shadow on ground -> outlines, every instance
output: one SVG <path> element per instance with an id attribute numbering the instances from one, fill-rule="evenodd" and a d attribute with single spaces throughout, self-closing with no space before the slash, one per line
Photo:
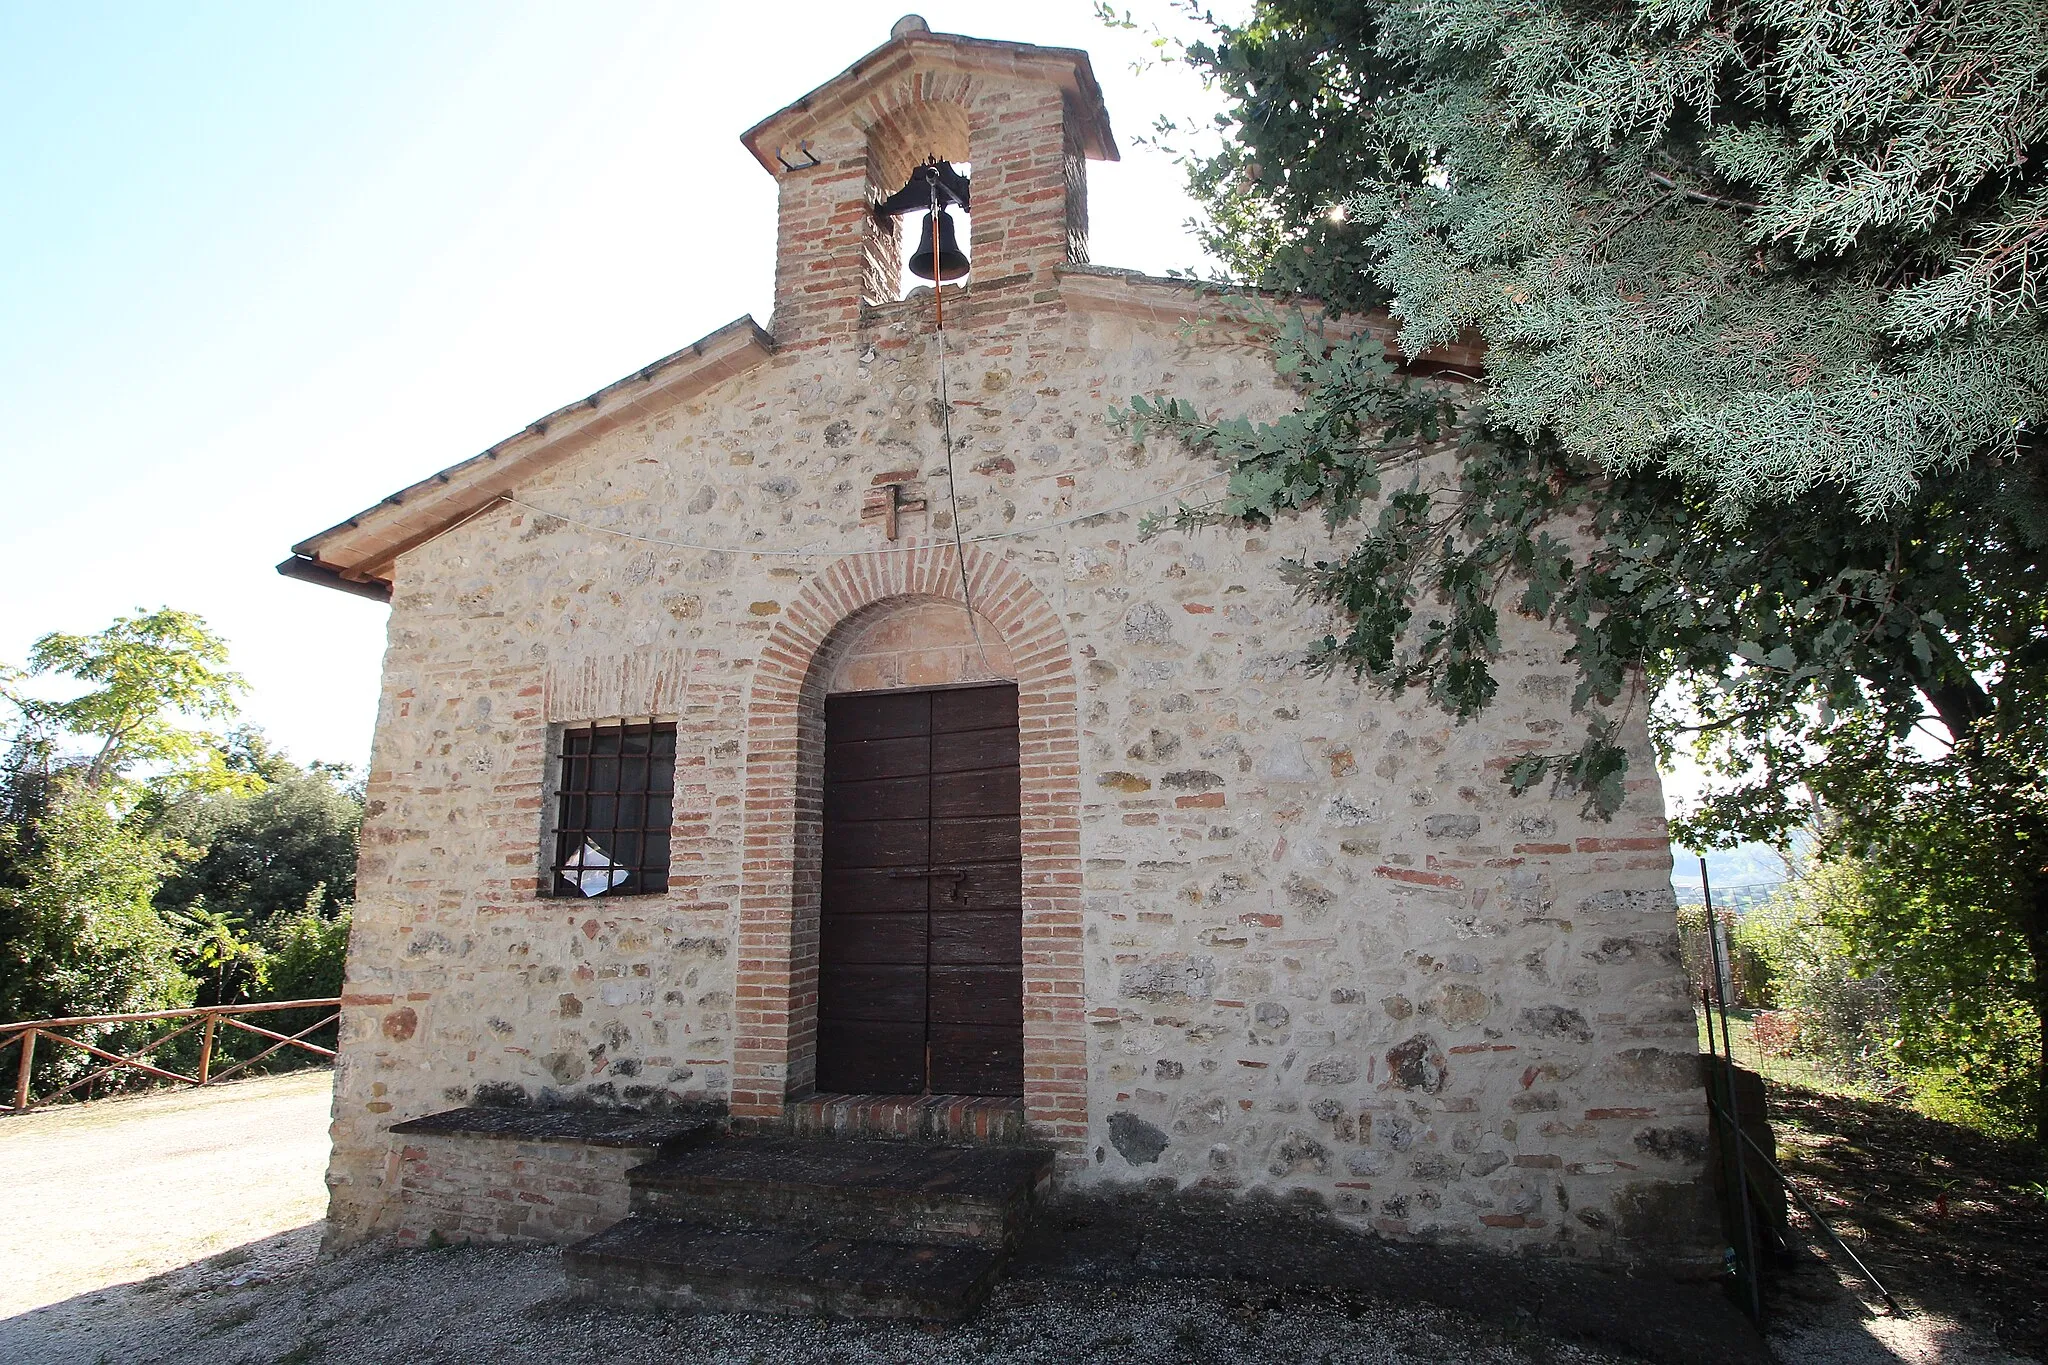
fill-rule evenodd
<path id="1" fill-rule="evenodd" d="M 2028 1359 L 2048 1360 L 2048 1158 L 2033 1144 L 2004 1141 L 1897 1106 L 1774 1083 L 1770 1092 L 1770 1118 L 1788 1176 L 1918 1318 L 1965 1323 Z M 1781 1318 L 1798 1319 L 1804 1302 L 1826 1295 L 1831 1277 L 1796 1271 L 1783 1280 L 1771 1308 Z M 1847 1266 L 1834 1264 L 1833 1269 L 1868 1294 Z M 1797 1214 L 1794 1221 L 1811 1243 L 1815 1237 Z M 1965 1347 L 1948 1354 L 1968 1359 Z"/>
<path id="2" fill-rule="evenodd" d="M 1272 1206 L 1174 1204 L 1138 1199 L 1061 1204 L 1051 1211 L 984 1312 L 951 1328 L 620 1310 L 569 1298 L 556 1249 L 455 1248 L 405 1251 L 374 1244 L 322 1259 L 316 1223 L 139 1282 L 86 1294 L 0 1322 L 0 1358 L 16 1365 L 278 1362 L 282 1365 L 589 1360 L 620 1362 L 832 1361 L 846 1365 L 977 1362 L 1203 1365 L 1566 1365 L 1642 1359 L 1736 1364 L 1769 1361 L 1760 1342 L 1714 1288 L 1572 1266 L 1390 1244 Z"/>
<path id="3" fill-rule="evenodd" d="M 1159 1279 L 1231 1280 L 1297 1292 L 1320 1290 L 1369 1297 L 1392 1307 L 1428 1306 L 1489 1321 L 1504 1327 L 1678 1365 L 1729 1365 L 1770 1361 L 1762 1340 L 1717 1284 L 1678 1281 L 1666 1275 L 1539 1257 L 1513 1259 L 1478 1251 L 1391 1241 L 1261 1199 L 1156 1199 L 1134 1193 L 1123 1198 L 1061 1201 L 1032 1230 L 1011 1269 L 1013 1278 L 1053 1278 L 1128 1284 Z"/>
<path id="4" fill-rule="evenodd" d="M 323 1223 L 309 1223 L 134 1282 L 110 1285 L 0 1320 L 0 1360 L 16 1365 L 79 1361 L 80 1365 L 127 1365 L 130 1361 L 212 1359 L 203 1348 L 261 1316 L 288 1317 L 295 1289 L 316 1271 Z M 218 1357 L 271 1361 L 288 1351 L 288 1345 L 268 1353 Z M 275 1326 L 288 1334 L 290 1324 L 280 1320 Z"/>

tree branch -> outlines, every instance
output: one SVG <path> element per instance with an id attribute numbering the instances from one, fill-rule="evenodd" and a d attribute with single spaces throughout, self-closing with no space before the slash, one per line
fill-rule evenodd
<path id="1" fill-rule="evenodd" d="M 1711 206 L 1754 212 L 1761 211 L 1762 205 L 1753 202 L 1715 195 L 1684 186 L 1671 177 L 1661 172 L 1647 170 L 1646 175 L 1651 181 L 1688 199 Z"/>

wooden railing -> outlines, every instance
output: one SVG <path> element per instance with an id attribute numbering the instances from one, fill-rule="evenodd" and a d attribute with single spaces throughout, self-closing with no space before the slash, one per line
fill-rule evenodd
<path id="1" fill-rule="evenodd" d="M 0 1025 L 0 1055 L 9 1047 L 19 1045 L 12 1105 L 0 1105 L 0 1112 L 23 1111 L 61 1098 L 125 1069 L 167 1081 L 203 1087 L 223 1080 L 290 1046 L 331 1061 L 334 1050 L 304 1040 L 309 1035 L 338 1021 L 339 998 L 325 998 L 95 1016 L 33 1020 Z M 30 1094 L 38 1042 L 42 1041 L 77 1049 L 110 1063 L 38 1099 Z M 124 1055 L 66 1035 L 63 1030 L 115 1024 L 188 1020 Z M 212 1069 L 216 1040 L 221 1025 L 274 1040 L 267 1048 L 216 1073 Z M 146 1060 L 151 1054 L 197 1029 L 201 1031 L 196 1075 L 186 1075 Z M 240 1015 L 323 1008 L 334 1012 L 290 1036 L 236 1018 Z"/>

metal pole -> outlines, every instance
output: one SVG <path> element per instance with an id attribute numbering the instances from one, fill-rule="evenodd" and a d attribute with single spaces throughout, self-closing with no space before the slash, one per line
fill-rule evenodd
<path id="1" fill-rule="evenodd" d="M 1833 1229 L 1824 1216 L 1796 1187 L 1772 1156 L 1745 1132 L 1737 1134 L 1780 1180 L 1781 1185 L 1826 1237 L 1849 1261 L 1860 1275 L 1869 1282 L 1894 1316 L 1909 1316 L 1888 1289 Z"/>
<path id="2" fill-rule="evenodd" d="M 1719 922 L 1712 905 L 1710 883 L 1706 859 L 1701 855 L 1699 863 L 1716 999 L 1719 1009 L 1723 1050 L 1723 1071 L 1727 1102 L 1727 1121 L 1733 1132 L 1727 1150 L 1733 1157 L 1735 1182 L 1740 1218 L 1740 1228 L 1744 1242 L 1743 1259 L 1750 1314 L 1755 1322 L 1763 1321 L 1753 1218 L 1747 1187 L 1746 1164 L 1741 1145 L 1740 1113 L 1722 973 L 1722 947 Z"/>

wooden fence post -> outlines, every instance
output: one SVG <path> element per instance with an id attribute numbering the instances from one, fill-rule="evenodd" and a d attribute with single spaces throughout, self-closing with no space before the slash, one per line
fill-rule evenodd
<path id="1" fill-rule="evenodd" d="M 207 1013 L 203 1027 L 202 1050 L 197 1073 L 198 1084 L 203 1087 L 210 1083 L 211 1055 L 214 1043 L 218 1016 L 213 1013 Z"/>
<path id="2" fill-rule="evenodd" d="M 29 1106 L 30 1091 L 34 1050 L 39 1031 L 32 1028 L 26 1030 L 21 1040 L 21 1054 L 19 1059 L 15 1092 L 14 1107 L 17 1111 L 26 1110 Z"/>

